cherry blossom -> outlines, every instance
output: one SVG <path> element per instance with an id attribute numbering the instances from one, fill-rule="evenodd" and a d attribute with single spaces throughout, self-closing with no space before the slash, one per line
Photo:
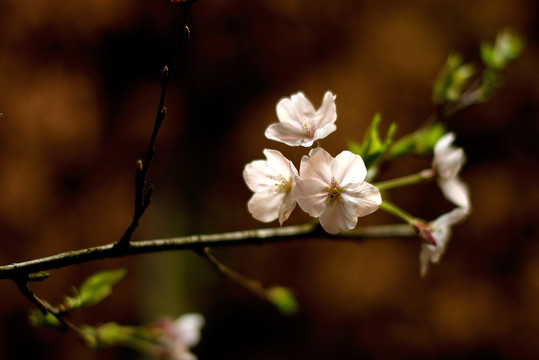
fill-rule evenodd
<path id="1" fill-rule="evenodd" d="M 311 103 L 302 92 L 299 92 L 289 98 L 284 98 L 279 101 L 276 108 L 278 118 L 280 122 L 270 125 L 265 132 L 265 136 L 269 139 L 281 142 L 291 146 L 298 146 L 311 147 L 316 140 L 322 139 L 336 130 L 335 122 L 337 117 L 335 101 L 336 96 L 329 91 L 327 91 L 324 96 L 322 106 L 316 111 Z"/>
<path id="2" fill-rule="evenodd" d="M 200 340 L 200 333 L 201 329 L 204 325 L 205 321 L 203 316 L 197 313 L 189 313 L 181 316 L 174 320 L 170 318 L 163 318 L 158 324 L 158 329 L 163 335 L 161 339 L 163 343 L 165 352 L 163 355 L 168 360 L 195 360 L 198 358 L 188 350 L 190 348 L 198 344 Z"/>
<path id="3" fill-rule="evenodd" d="M 367 173 L 365 165 L 361 157 L 349 151 L 343 151 L 334 158 L 322 148 L 316 148 L 310 151 L 309 155 L 302 158 L 300 168 L 300 176 L 297 182 L 296 198 L 299 205 L 305 212 L 314 217 L 319 217 L 320 223 L 326 232 L 333 234 L 343 230 L 349 230 L 355 227 L 360 216 L 365 216 L 377 210 L 381 202 L 381 195 L 376 187 L 364 181 Z"/>
<path id="4" fill-rule="evenodd" d="M 256 160 L 246 165 L 243 172 L 243 176 L 246 183 L 250 190 L 254 192 L 248 203 L 248 209 L 254 218 L 263 222 L 268 222 L 278 219 L 281 225 L 289 216 L 296 205 L 296 201 L 294 195 L 295 183 L 298 172 L 294 165 L 277 150 L 265 149 L 264 152 L 267 160 Z"/>
<path id="5" fill-rule="evenodd" d="M 452 231 L 452 226 L 462 221 L 469 213 L 467 209 L 459 208 L 455 208 L 454 210 L 439 217 L 425 226 L 424 227 L 418 226 L 421 236 L 434 240 L 435 244 L 426 243 L 422 243 L 419 259 L 420 261 L 420 272 L 421 276 L 426 276 L 428 269 L 430 263 L 438 263 L 443 255 L 451 237 Z"/>
<path id="6" fill-rule="evenodd" d="M 448 133 L 439 139 L 434 148 L 434 154 L 433 167 L 437 172 L 439 176 L 438 183 L 445 197 L 456 205 L 462 208 L 469 209 L 470 205 L 469 193 L 466 184 L 459 178 L 459 173 L 466 159 L 463 149 L 451 145 L 455 139 L 455 133 Z"/>

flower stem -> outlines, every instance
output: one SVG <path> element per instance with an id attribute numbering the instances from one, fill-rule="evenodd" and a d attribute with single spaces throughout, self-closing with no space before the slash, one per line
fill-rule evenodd
<path id="1" fill-rule="evenodd" d="M 414 226 L 415 221 L 416 223 L 417 218 L 406 212 L 396 205 L 386 200 L 385 200 L 380 204 L 380 208 L 393 215 L 403 220 L 409 224 L 410 225 Z"/>
<path id="2" fill-rule="evenodd" d="M 375 186 L 381 191 L 404 186 L 420 183 L 434 178 L 436 174 L 433 169 L 427 169 L 418 173 L 388 180 L 373 184 Z"/>

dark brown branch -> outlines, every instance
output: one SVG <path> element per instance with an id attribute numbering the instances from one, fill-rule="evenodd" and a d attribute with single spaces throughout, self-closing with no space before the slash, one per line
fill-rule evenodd
<path id="1" fill-rule="evenodd" d="M 333 240 L 342 239 L 357 240 L 381 238 L 413 237 L 417 235 L 415 230 L 407 224 L 398 224 L 361 227 L 351 231 L 333 235 L 325 233 L 317 223 L 308 223 L 301 225 L 239 231 L 214 234 L 207 234 L 161 239 L 131 242 L 129 247 L 118 247 L 114 243 L 85 249 L 66 252 L 51 256 L 8 265 L 0 266 L 0 279 L 27 279 L 29 274 L 52 269 L 57 269 L 77 264 L 110 258 L 115 258 L 138 254 L 151 253 L 175 250 L 192 250 L 199 251 L 206 247 L 215 247 L 235 245 L 260 244 L 303 239 L 322 239 Z"/>

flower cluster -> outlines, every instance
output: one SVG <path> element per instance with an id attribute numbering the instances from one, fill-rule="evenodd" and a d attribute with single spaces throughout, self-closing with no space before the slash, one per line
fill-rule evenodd
<path id="1" fill-rule="evenodd" d="M 343 151 L 334 158 L 327 151 L 320 147 L 316 147 L 303 157 L 298 171 L 294 164 L 278 151 L 269 149 L 263 150 L 267 160 L 256 160 L 246 165 L 242 174 L 247 185 L 254 193 L 248 203 L 248 209 L 255 219 L 265 222 L 269 222 L 278 219 L 281 225 L 290 215 L 296 205 L 313 217 L 319 218 L 320 223 L 324 230 L 331 234 L 352 229 L 357 225 L 358 217 L 367 215 L 377 210 L 382 200 L 378 189 L 365 181 L 367 171 L 362 157 L 349 151 Z M 312 147 L 313 144 L 336 130 L 335 122 L 337 118 L 335 100 L 336 96 L 329 91 L 325 93 L 322 106 L 316 111 L 308 99 L 301 92 L 279 101 L 276 108 L 279 122 L 269 126 L 264 134 L 267 138 L 292 146 Z"/>
<path id="2" fill-rule="evenodd" d="M 429 238 L 432 241 L 422 244 L 419 258 L 420 262 L 420 272 L 423 277 L 427 274 L 429 264 L 439 262 L 447 246 L 451 236 L 452 226 L 460 222 L 466 218 L 471 211 L 471 205 L 468 188 L 459 176 L 460 171 L 465 161 L 465 155 L 463 149 L 456 147 L 452 145 L 455 139 L 455 133 L 447 133 L 439 139 L 434 148 L 434 157 L 432 166 L 438 175 L 438 183 L 442 192 L 447 199 L 458 207 L 427 224 L 418 224 L 418 228 L 421 235 L 425 238 Z"/>

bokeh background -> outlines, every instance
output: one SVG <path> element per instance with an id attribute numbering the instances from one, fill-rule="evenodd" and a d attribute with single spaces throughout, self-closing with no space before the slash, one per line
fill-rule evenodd
<path id="1" fill-rule="evenodd" d="M 399 137 L 419 126 L 432 111 L 431 83 L 449 52 L 458 51 L 479 65 L 478 44 L 493 39 L 501 28 L 511 26 L 527 39 L 526 53 L 505 72 L 501 88 L 490 102 L 461 112 L 447 124 L 469 156 L 462 176 L 471 188 L 474 214 L 457 228 L 441 265 L 432 267 L 427 279 L 419 278 L 418 259 L 420 241 L 390 239 L 356 242 L 319 240 L 217 249 L 214 254 L 230 267 L 269 286 L 282 285 L 293 288 L 301 305 L 295 316 L 284 316 L 216 273 L 206 261 L 192 252 L 177 252 L 95 262 L 52 272 L 52 278 L 32 288 L 53 304 L 94 271 L 124 267 L 130 272 L 107 301 L 73 316 L 75 322 L 92 324 L 109 321 L 132 325 L 150 322 L 161 316 L 196 311 L 207 317 L 202 339 L 195 351 L 201 359 L 531 359 L 539 357 L 538 129 L 539 109 L 538 2 L 524 0 L 420 1 L 199 0 L 193 8 L 189 22 L 193 40 L 182 50 L 166 103 L 169 111 L 158 139 L 157 154 L 148 178 L 156 186 L 152 203 L 136 233 L 136 240 L 261 227 L 245 210 L 250 193 L 240 176 L 245 163 L 262 157 L 263 148 L 277 148 L 297 163 L 306 150 L 292 149 L 265 139 L 262 132 L 275 120 L 275 102 L 302 89 L 317 107 L 327 89 L 337 94 L 338 130 L 322 143 L 334 155 L 344 149 L 348 140 L 361 140 L 374 112 L 382 112 L 385 126 L 397 121 Z M 182 11 L 165 1 L 45 0 L 26 1 L 4 0 L 0 3 L 0 158 L 0 263 L 6 264 L 118 240 L 131 218 L 135 161 L 145 153 L 158 101 L 160 69 L 169 63 L 178 40 Z M 73 335 L 29 326 L 25 317 L 31 306 L 10 281 L 0 281 L 0 359 L 137 359 L 139 355 L 124 349 L 87 350 Z M 391 192 L 393 200 L 414 214 L 432 220 L 450 208 L 433 183 Z M 428 166 L 430 159 L 409 157 L 387 168 L 384 178 L 407 174 Z M 362 224 L 379 224 L 397 221 L 381 212 L 360 220 Z M 300 224 L 307 218 L 296 210 L 287 223 Z"/>

